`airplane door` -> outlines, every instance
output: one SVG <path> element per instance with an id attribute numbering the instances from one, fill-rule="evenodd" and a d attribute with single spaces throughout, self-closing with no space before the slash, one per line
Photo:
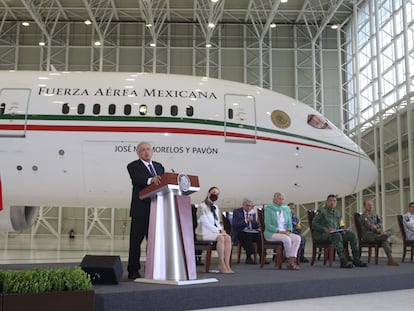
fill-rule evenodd
<path id="1" fill-rule="evenodd" d="M 247 95 L 229 94 L 225 94 L 225 117 L 224 128 L 225 142 L 252 143 L 256 143 L 256 117 L 255 100 L 253 96 Z M 232 133 L 237 133 L 237 135 L 233 135 Z"/>
<path id="2" fill-rule="evenodd" d="M 0 136 L 15 137 L 24 137 L 26 133 L 27 119 L 27 113 L 28 105 L 30 94 L 30 89 L 19 89 L 3 88 L 0 92 Z"/>

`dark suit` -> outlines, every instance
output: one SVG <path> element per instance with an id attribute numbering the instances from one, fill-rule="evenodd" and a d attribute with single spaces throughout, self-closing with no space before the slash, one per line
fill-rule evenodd
<path id="1" fill-rule="evenodd" d="M 130 241 L 128 265 L 128 273 L 137 273 L 141 267 L 140 264 L 141 244 L 145 236 L 148 237 L 148 231 L 151 199 L 139 200 L 139 193 L 143 188 L 147 187 L 147 182 L 152 176 L 146 165 L 140 160 L 136 160 L 128 164 L 127 168 L 131 179 L 133 188 L 132 191 L 131 207 L 130 212 L 131 220 Z M 164 167 L 160 163 L 152 161 L 153 166 L 158 176 L 164 174 Z"/>
<path id="2" fill-rule="evenodd" d="M 233 244 L 238 244 L 239 241 L 243 247 L 246 251 L 248 258 L 254 254 L 253 242 L 257 243 L 258 250 L 258 254 L 261 254 L 261 238 L 259 233 L 250 233 L 243 231 L 245 229 L 249 227 L 245 220 L 245 213 L 243 208 L 238 208 L 233 211 L 233 215 L 231 232 Z M 259 228 L 258 224 L 256 220 L 256 213 L 252 214 L 253 220 L 251 223 L 251 229 L 257 229 Z"/>

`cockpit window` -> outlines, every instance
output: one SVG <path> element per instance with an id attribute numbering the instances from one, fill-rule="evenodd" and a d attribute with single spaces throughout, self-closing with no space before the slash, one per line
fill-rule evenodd
<path id="1" fill-rule="evenodd" d="M 314 114 L 309 114 L 308 117 L 307 123 L 311 126 L 317 129 L 331 129 L 331 127 L 328 122 L 323 116 Z"/>

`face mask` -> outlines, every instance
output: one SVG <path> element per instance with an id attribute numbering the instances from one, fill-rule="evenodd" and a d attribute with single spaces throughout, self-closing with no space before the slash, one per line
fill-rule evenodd
<path id="1" fill-rule="evenodd" d="M 218 195 L 213 193 L 209 195 L 209 197 L 212 202 L 216 201 L 218 199 Z"/>

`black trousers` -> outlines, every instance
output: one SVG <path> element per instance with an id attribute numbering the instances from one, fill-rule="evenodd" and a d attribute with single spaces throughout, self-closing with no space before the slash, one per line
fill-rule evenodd
<path id="1" fill-rule="evenodd" d="M 127 267 L 129 273 L 134 273 L 139 271 L 141 267 L 140 261 L 141 247 L 142 242 L 144 238 L 148 239 L 149 216 L 150 212 L 150 208 L 148 205 L 148 208 L 144 207 L 139 207 L 142 209 L 140 214 L 131 218 L 130 239 L 129 252 L 128 265 L 128 269 Z"/>
<path id="2" fill-rule="evenodd" d="M 238 233 L 238 237 L 239 241 L 244 249 L 246 250 L 246 254 L 248 257 L 254 254 L 253 242 L 257 244 L 258 254 L 261 255 L 261 238 L 259 233 L 250 233 L 242 231 Z"/>

